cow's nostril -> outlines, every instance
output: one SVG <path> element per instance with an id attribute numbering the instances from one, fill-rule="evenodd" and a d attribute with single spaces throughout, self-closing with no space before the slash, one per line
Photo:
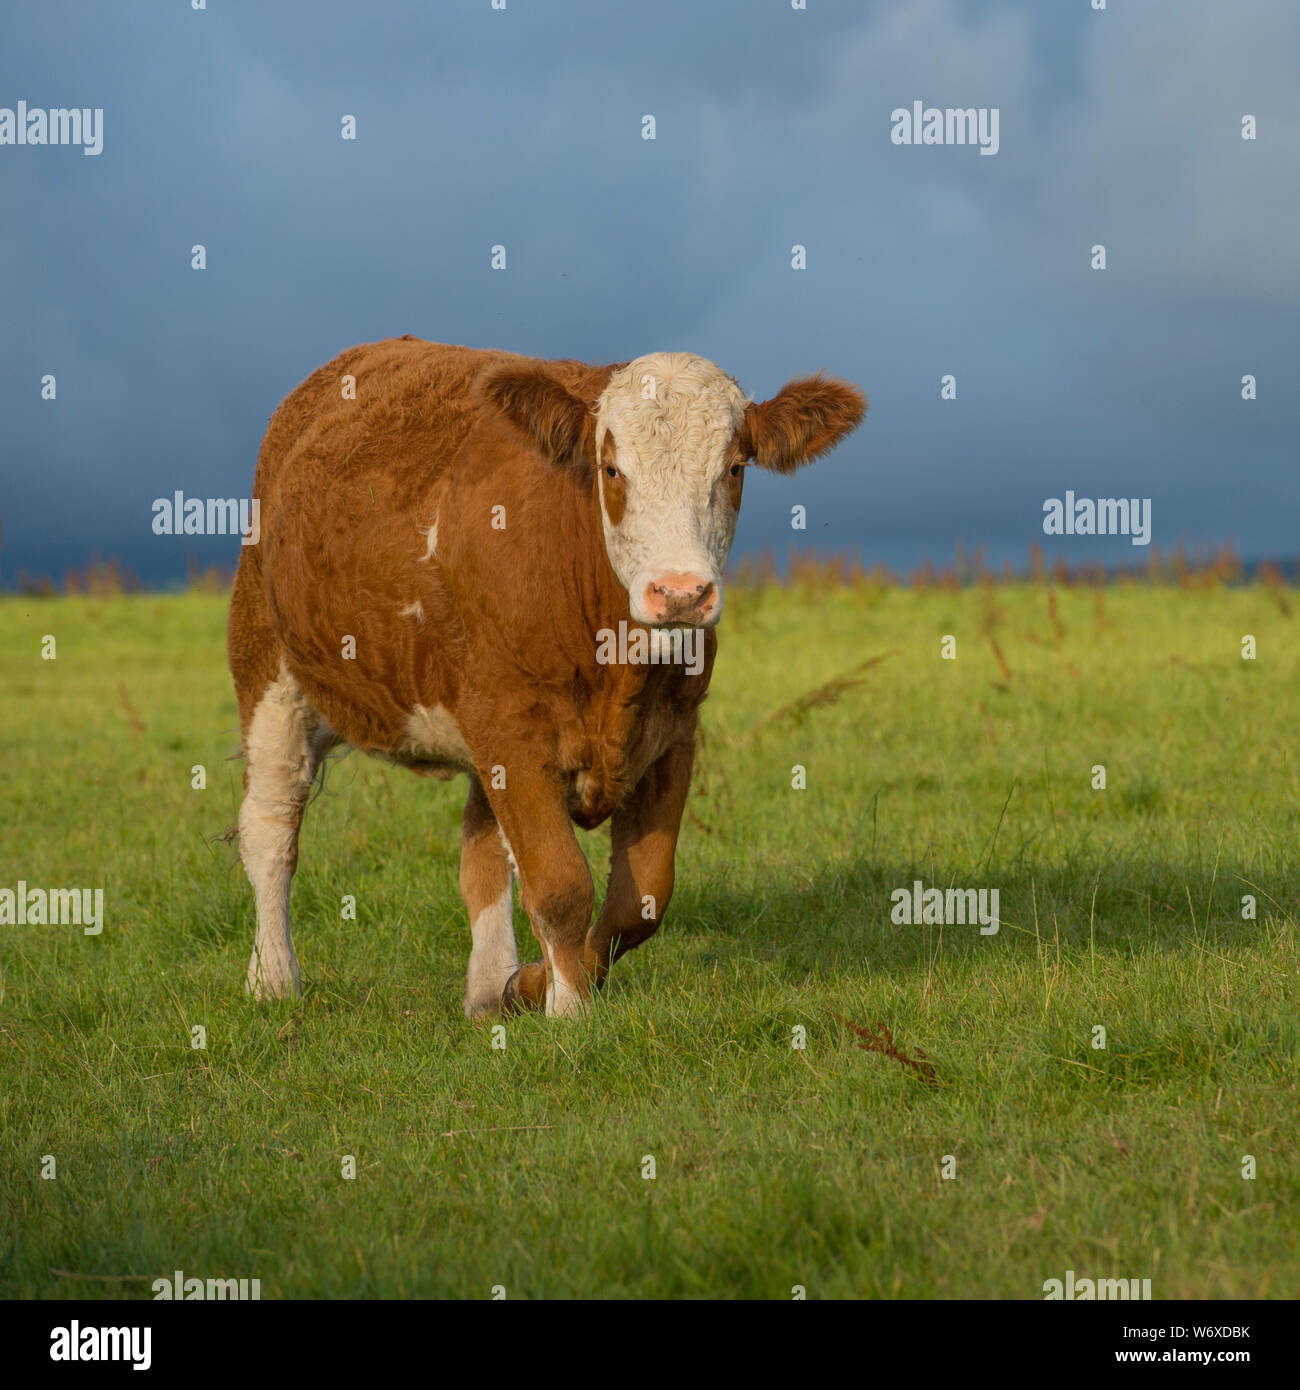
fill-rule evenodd
<path id="1" fill-rule="evenodd" d="M 646 605 L 659 621 L 683 620 L 692 621 L 712 606 L 717 593 L 715 582 L 696 575 L 683 573 L 663 575 L 649 582 L 645 588 Z"/>

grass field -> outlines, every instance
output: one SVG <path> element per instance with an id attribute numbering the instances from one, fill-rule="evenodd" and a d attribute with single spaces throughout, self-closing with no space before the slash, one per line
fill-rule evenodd
<path id="1" fill-rule="evenodd" d="M 588 1020 L 510 1019 L 503 1051 L 460 1011 L 469 939 L 456 884 L 463 783 L 433 783 L 354 755 L 334 765 L 305 825 L 293 910 L 307 994 L 294 1005 L 255 1007 L 242 992 L 253 927 L 251 893 L 223 832 L 235 821 L 241 766 L 219 595 L 0 600 L 5 827 L 0 886 L 103 886 L 103 934 L 49 926 L 0 925 L 0 1292 L 8 1297 L 147 1296 L 159 1276 L 260 1278 L 262 1297 L 442 1296 L 791 1298 L 896 1297 L 1039 1298 L 1049 1277 L 1151 1278 L 1154 1298 L 1296 1297 L 1300 1130 L 1296 858 L 1300 840 L 1300 649 L 1285 595 L 1265 587 L 1054 589 L 1028 583 L 991 589 L 769 588 L 730 593 L 691 813 L 678 854 L 678 891 L 660 936 L 620 963 Z M 891 923 L 890 892 L 924 883 L 999 889 L 1001 931 Z M 902 1053 L 929 1057 L 936 1084 L 859 1040 L 835 1015 L 865 1027 L 884 1022 Z M 602 889 L 607 833 L 584 837 Z M 536 955 L 525 918 L 515 914 L 524 959 Z M 358 921 L 340 920 L 342 896 L 355 895 Z M 939 659 L 944 634 L 957 637 L 956 660 Z"/>

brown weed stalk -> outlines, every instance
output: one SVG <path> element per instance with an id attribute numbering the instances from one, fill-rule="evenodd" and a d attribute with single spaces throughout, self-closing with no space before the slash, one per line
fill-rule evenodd
<path id="1" fill-rule="evenodd" d="M 938 1084 L 938 1075 L 933 1065 L 922 1051 L 917 1048 L 915 1057 L 908 1056 L 897 1047 L 887 1025 L 878 1021 L 868 1028 L 857 1025 L 837 1013 L 831 1014 L 861 1039 L 856 1045 L 864 1050 L 882 1053 L 914 1071 L 926 1084 Z"/>
<path id="2" fill-rule="evenodd" d="M 787 719 L 801 717 L 814 709 L 836 703 L 848 691 L 864 683 L 863 672 L 898 653 L 897 648 L 870 658 L 838 676 L 811 690 L 773 711 L 757 722 L 742 739 L 742 744 L 749 744 L 768 728 Z"/>

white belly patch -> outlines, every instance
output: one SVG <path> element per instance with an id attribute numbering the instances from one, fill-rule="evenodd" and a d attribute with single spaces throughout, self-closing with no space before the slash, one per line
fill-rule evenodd
<path id="1" fill-rule="evenodd" d="M 415 759 L 471 770 L 473 766 L 473 757 L 455 722 L 444 707 L 437 705 L 431 708 L 417 704 L 408 717 L 406 725 L 406 752 Z"/>

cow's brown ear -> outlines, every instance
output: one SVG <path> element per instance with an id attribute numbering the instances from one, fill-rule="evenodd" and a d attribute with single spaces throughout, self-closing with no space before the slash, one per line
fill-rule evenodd
<path id="1" fill-rule="evenodd" d="M 850 384 L 821 375 L 789 382 L 772 399 L 748 405 L 736 437 L 743 457 L 775 472 L 790 473 L 828 452 L 861 423 L 867 409 L 864 394 Z"/>
<path id="2" fill-rule="evenodd" d="M 594 455 L 594 418 L 588 406 L 542 367 L 528 364 L 511 364 L 488 369 L 477 378 L 476 386 L 481 399 L 505 417 L 543 454 L 557 463 L 566 465 L 584 461 Z"/>

